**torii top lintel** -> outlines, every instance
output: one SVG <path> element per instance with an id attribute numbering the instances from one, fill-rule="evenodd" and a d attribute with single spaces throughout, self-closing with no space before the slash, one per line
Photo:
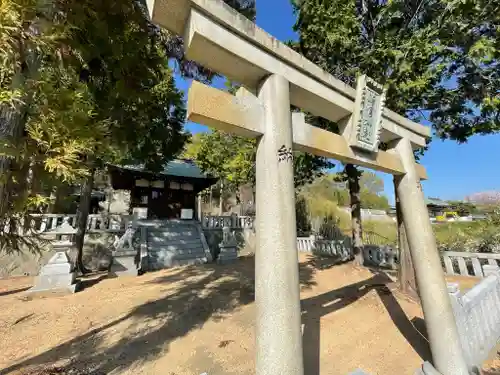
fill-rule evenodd
<path id="1" fill-rule="evenodd" d="M 335 78 L 261 29 L 220 0 L 146 0 L 150 17 L 156 24 L 184 37 L 187 57 L 250 88 L 255 88 L 264 77 L 270 74 L 281 74 L 290 81 L 290 100 L 293 105 L 332 121 L 338 121 L 350 115 L 354 110 L 356 90 Z M 430 137 L 430 129 L 407 119 L 385 108 L 383 113 L 381 142 L 386 142 L 403 137 L 408 137 L 415 149 L 426 145 L 425 138 Z"/>
<path id="2" fill-rule="evenodd" d="M 359 92 L 335 78 L 261 29 L 220 0 L 146 0 L 150 17 L 158 25 L 184 37 L 184 44 L 186 57 L 243 85 L 251 91 L 255 91 L 264 78 L 272 74 L 277 74 L 287 78 L 290 84 L 290 103 L 306 111 L 338 123 L 344 131 L 338 140 L 337 145 L 342 144 L 345 153 L 327 152 L 312 145 L 310 139 L 303 149 L 314 150 L 316 154 L 329 155 L 343 161 L 354 162 L 388 172 L 398 174 L 402 172 L 399 167 L 393 166 L 400 163 L 387 153 L 373 157 L 387 160 L 387 167 L 381 166 L 375 159 L 367 161 L 348 147 L 350 142 L 345 143 L 343 138 L 349 140 L 352 136 L 352 130 L 359 107 Z M 425 146 L 430 133 L 429 128 L 411 121 L 387 109 L 383 109 L 380 119 L 380 130 L 377 136 L 378 141 L 387 143 L 403 138 L 409 140 L 414 149 Z M 223 122 L 215 114 L 207 116 L 197 116 L 198 120 L 203 120 L 206 126 L 208 121 L 217 127 L 224 128 Z M 253 132 L 251 128 L 244 129 L 243 121 L 238 115 L 240 130 L 244 133 Z M 212 99 L 198 96 L 197 100 L 209 101 L 219 96 L 214 92 L 210 92 Z M 235 122 L 226 123 L 228 130 L 234 131 Z M 198 114 L 187 109 L 192 121 Z M 420 178 L 426 178 L 425 171 L 420 165 Z M 196 97 L 193 90 L 190 94 L 191 102 Z M 235 103 L 233 108 L 225 112 L 238 111 Z M 196 92 L 209 94 L 200 88 Z M 192 110 L 194 103 L 187 103 Z M 299 141 L 295 147 L 301 147 Z"/>

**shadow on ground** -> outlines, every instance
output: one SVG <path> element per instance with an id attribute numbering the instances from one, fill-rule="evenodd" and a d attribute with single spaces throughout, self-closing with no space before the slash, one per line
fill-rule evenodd
<path id="1" fill-rule="evenodd" d="M 22 361 L 3 370 L 0 374 L 19 373 L 34 375 L 70 374 L 75 375 L 93 375 L 108 374 L 113 371 L 123 371 L 133 366 L 153 360 L 168 353 L 170 343 L 202 325 L 209 320 L 218 320 L 254 301 L 254 257 L 244 257 L 233 265 L 211 265 L 186 267 L 166 275 L 160 275 L 149 282 L 163 287 L 164 296 L 134 308 L 128 314 L 31 358 Z M 356 301 L 371 290 L 376 290 L 396 325 L 409 342 L 424 359 L 429 359 L 427 344 L 415 329 L 386 285 L 390 280 L 382 274 L 376 274 L 370 279 L 322 294 L 302 301 L 304 329 L 304 340 L 309 344 L 304 346 L 304 357 L 306 373 L 310 375 L 319 375 L 320 346 L 319 341 L 319 319 L 323 316 L 348 305 Z M 337 260 L 312 256 L 308 261 L 299 265 L 301 288 L 309 288 L 315 285 L 314 276 L 318 269 L 333 268 Z M 107 333 L 118 329 L 117 325 L 125 322 L 128 326 L 119 338 L 111 344 L 105 343 Z M 54 367 L 54 364 L 63 359 L 72 359 L 66 367 Z M 181 284 L 174 290 L 167 288 L 173 281 Z M 81 291 L 81 298 L 85 298 L 85 291 Z M 150 327 L 147 322 L 155 322 Z"/>
<path id="2" fill-rule="evenodd" d="M 375 290 L 395 325 L 408 342 L 424 361 L 431 361 L 431 354 L 426 334 L 424 320 L 419 318 L 409 320 L 389 287 L 392 283 L 391 279 L 384 273 L 371 271 L 375 274 L 369 279 L 321 294 L 301 301 L 302 311 L 302 321 L 304 325 L 303 340 L 308 345 L 303 345 L 304 364 L 305 372 L 309 375 L 320 375 L 320 357 L 321 353 L 320 342 L 320 318 L 335 311 L 339 310 L 355 302 L 371 291 Z"/>
<path id="3" fill-rule="evenodd" d="M 15 294 L 20 293 L 26 291 L 31 288 L 31 286 L 27 286 L 29 287 L 26 287 L 10 290 L 0 292 L 0 297 Z"/>

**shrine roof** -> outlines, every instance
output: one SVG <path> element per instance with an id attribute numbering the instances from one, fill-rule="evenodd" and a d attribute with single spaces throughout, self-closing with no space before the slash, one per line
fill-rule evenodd
<path id="1" fill-rule="evenodd" d="M 186 159 L 176 159 L 171 161 L 164 165 L 163 170 L 157 172 L 153 172 L 146 169 L 143 164 L 129 165 L 112 165 L 112 167 L 124 170 L 127 170 L 145 173 L 165 175 L 166 176 L 171 176 L 192 178 L 203 179 L 214 179 L 212 177 L 202 171 L 192 160 Z"/>
<path id="2" fill-rule="evenodd" d="M 430 198 L 430 197 L 425 199 L 425 202 L 427 206 L 440 206 L 445 207 L 450 206 L 450 204 L 438 198 Z"/>

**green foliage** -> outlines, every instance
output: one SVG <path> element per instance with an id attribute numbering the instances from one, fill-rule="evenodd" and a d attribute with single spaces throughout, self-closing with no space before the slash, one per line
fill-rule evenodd
<path id="1" fill-rule="evenodd" d="M 448 203 L 452 206 L 452 210 L 455 210 L 458 214 L 460 216 L 467 216 L 473 214 L 478 213 L 478 211 L 477 207 L 473 203 L 461 201 L 450 201 L 446 202 Z"/>
<path id="2" fill-rule="evenodd" d="M 442 251 L 462 251 L 473 252 L 500 253 L 500 234 L 498 230 L 500 226 L 500 210 L 497 208 L 492 214 L 488 216 L 486 220 L 467 222 L 452 222 L 433 225 L 438 247 Z"/>
<path id="3" fill-rule="evenodd" d="M 446 79 L 453 77 L 454 83 L 448 87 L 442 86 L 430 100 L 431 119 L 438 134 L 441 138 L 449 138 L 464 142 L 471 136 L 475 134 L 488 134 L 500 131 L 500 98 L 497 91 L 500 86 L 500 10 L 500 3 L 493 1 L 480 0 L 470 1 L 454 1 L 445 1 L 446 7 L 446 21 L 440 34 L 441 43 L 453 52 L 444 61 L 446 65 Z"/>
<path id="4" fill-rule="evenodd" d="M 41 188 L 50 190 L 62 183 L 78 183 L 87 177 L 90 171 L 110 163 L 128 162 L 145 164 L 150 169 L 158 168 L 180 152 L 187 136 L 182 130 L 185 114 L 182 94 L 175 87 L 172 73 L 168 65 L 170 36 L 152 25 L 145 15 L 144 5 L 136 1 L 103 2 L 94 0 L 55 2 L 49 3 L 34 1 L 4 0 L 0 6 L 0 117 L 3 125 L 0 130 L 0 166 L 3 170 L 0 186 L 0 229 L 8 220 L 13 221 L 49 202 L 40 193 Z M 7 233 L 0 236 L 10 249 L 13 245 L 7 241 Z"/>
<path id="5" fill-rule="evenodd" d="M 255 166 L 256 140 L 247 138 L 240 137 L 220 131 L 212 130 L 208 132 L 195 134 L 187 145 L 182 156 L 195 160 L 198 166 L 205 172 L 225 181 L 226 187 L 233 191 L 240 186 L 247 184 L 254 184 L 255 178 Z M 294 178 L 296 188 L 312 181 L 318 176 L 322 174 L 323 170 L 332 166 L 323 158 L 318 158 L 308 154 L 298 152 L 294 152 Z"/>
<path id="6" fill-rule="evenodd" d="M 2 26 L 1 40 L 12 41 L 1 57 L 5 61 L 11 59 L 21 70 L 23 54 L 35 49 L 37 64 L 32 64 L 37 74 L 28 74 L 19 88 L 24 99 L 29 94 L 29 109 L 26 114 L 24 147 L 20 147 L 18 138 L 11 148 L 7 143 L 2 150 L 11 156 L 25 160 L 35 155 L 43 155 L 40 161 L 48 172 L 64 180 L 75 180 L 85 174 L 90 162 L 100 164 L 125 160 L 139 161 L 159 166 L 179 152 L 186 137 L 182 132 L 184 113 L 181 93 L 175 89 L 172 75 L 168 67 L 164 46 L 168 36 L 153 28 L 144 16 L 142 7 L 136 2 L 104 2 L 88 0 L 57 3 L 47 7 L 34 2 L 30 12 L 13 1 L 2 2 L 2 19 L 19 19 L 17 29 Z M 15 76 L 25 72 L 12 70 L 9 64 L 2 66 L 2 89 L 11 87 Z M 33 46 L 13 42 L 26 35 Z M 27 32 L 34 27 L 38 32 Z"/>
<path id="7" fill-rule="evenodd" d="M 330 205 L 342 207 L 349 206 L 350 201 L 349 192 L 344 181 L 343 173 L 329 174 L 317 178 L 311 183 L 305 186 L 301 191 L 312 200 L 310 203 L 311 207 L 318 207 L 318 211 L 327 210 L 324 212 L 331 212 Z M 387 197 L 381 194 L 384 188 L 383 180 L 369 171 L 367 177 L 362 176 L 368 172 L 363 172 L 360 180 L 361 188 L 360 196 L 361 200 L 361 208 L 372 209 L 388 210 L 390 207 Z"/>
<path id="8" fill-rule="evenodd" d="M 219 131 L 212 130 L 208 132 L 195 134 L 192 138 L 190 143 L 186 147 L 183 156 L 195 160 L 196 164 L 205 172 L 226 182 L 226 188 L 230 190 L 234 190 L 238 187 L 254 180 L 254 165 L 256 145 L 256 140 L 243 138 Z"/>
<path id="9" fill-rule="evenodd" d="M 298 236 L 307 236 L 311 231 L 310 215 L 308 210 L 307 203 L 303 195 L 298 194 L 295 201 L 296 217 L 296 228 Z"/>
<path id="10" fill-rule="evenodd" d="M 396 223 L 386 220 L 367 220 L 363 222 L 363 244 L 380 245 L 389 245 L 396 246 L 398 240 Z"/>
<path id="11" fill-rule="evenodd" d="M 387 211 L 391 207 L 386 196 L 374 194 L 366 190 L 362 189 L 360 194 L 361 198 L 361 207 L 365 209 L 375 209 Z"/>
<path id="12" fill-rule="evenodd" d="M 361 188 L 373 194 L 379 195 L 384 192 L 384 181 L 373 172 L 367 170 L 363 170 L 360 179 L 360 184 Z"/>
<path id="13" fill-rule="evenodd" d="M 497 92 L 500 82 L 498 25 L 500 18 L 500 7 L 499 3 L 484 0 L 464 1 L 433 0 L 424 2 L 403 0 L 382 2 L 368 0 L 328 1 L 304 0 L 294 4 L 297 15 L 295 30 L 299 32 L 299 43 L 291 43 L 295 49 L 347 84 L 353 85 L 356 75 L 366 73 L 387 87 L 387 106 L 397 112 L 417 120 L 428 117 L 441 137 L 463 141 L 472 134 L 487 134 L 499 130 L 499 102 Z"/>

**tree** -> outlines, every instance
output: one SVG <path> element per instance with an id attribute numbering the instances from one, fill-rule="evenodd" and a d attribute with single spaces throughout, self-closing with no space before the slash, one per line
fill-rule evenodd
<path id="1" fill-rule="evenodd" d="M 50 175 L 52 179 L 83 183 L 82 194 L 78 211 L 76 246 L 78 250 L 77 267 L 85 272 L 81 259 L 83 242 L 95 170 L 104 166 L 107 162 L 134 161 L 145 162 L 149 168 L 156 168 L 181 150 L 186 137 L 182 130 L 184 111 L 181 94 L 175 88 L 165 48 L 169 36 L 147 22 L 144 6 L 138 2 L 119 2 L 105 3 L 89 0 L 81 2 L 57 2 L 47 6 L 34 2 L 22 7 L 13 1 L 7 2 L 9 13 L 0 13 L 6 19 L 23 27 L 2 27 L 0 37 L 7 46 L 2 52 L 2 58 L 13 62 L 14 69 L 10 71 L 2 67 L 2 98 L 12 98 L 1 102 L 3 113 L 8 109 L 12 115 L 2 123 L 10 130 L 14 125 L 21 136 L 12 137 L 7 134 L 3 137 L 3 152 L 9 162 L 10 170 L 18 170 L 25 174 L 17 181 L 38 181 L 32 176 L 35 171 Z M 0 203 L 14 214 L 22 212 L 26 187 L 16 189 L 4 184 L 6 193 Z M 19 65 L 21 74 L 27 64 L 23 59 L 23 51 L 28 51 L 37 63 L 31 65 L 34 72 L 26 73 L 19 90 L 20 104 L 12 99 L 15 95 L 8 95 Z M 27 46 L 19 44 L 17 40 L 32 42 Z M 4 221 L 7 216 L 5 209 L 0 216 Z M 18 198 L 13 193 L 17 190 L 21 191 Z M 13 121 L 14 116 L 23 121 Z"/>
<path id="2" fill-rule="evenodd" d="M 355 259 L 355 263 L 361 267 L 363 264 L 363 254 L 362 227 L 361 206 L 360 185 L 359 180 L 362 173 L 352 164 L 347 164 L 344 170 L 347 179 L 350 196 L 351 217 L 352 235 L 353 251 Z"/>
<path id="3" fill-rule="evenodd" d="M 183 155 L 194 160 L 203 171 L 216 177 L 223 182 L 224 190 L 238 193 L 238 188 L 247 184 L 255 185 L 255 164 L 256 140 L 237 136 L 216 130 L 211 130 L 208 132 L 195 134 L 187 145 Z M 294 176 L 295 186 L 298 187 L 313 181 L 325 169 L 332 166 L 325 158 L 318 158 L 308 154 L 294 152 Z"/>
<path id="4" fill-rule="evenodd" d="M 299 41 L 292 44 L 295 49 L 330 73 L 347 84 L 354 85 L 357 74 L 367 73 L 387 89 L 386 105 L 395 112 L 418 121 L 428 110 L 432 110 L 444 85 L 443 81 L 446 77 L 446 70 L 454 54 L 447 43 L 440 43 L 441 38 L 460 17 L 455 17 L 451 22 L 447 17 L 453 15 L 448 6 L 455 7 L 454 2 L 432 1 L 399 1 L 381 2 L 368 0 L 356 1 L 326 1 L 304 0 L 294 4 L 297 17 L 295 28 L 299 33 Z M 354 174 L 349 177 L 355 178 L 354 169 L 348 168 Z"/>
<path id="5" fill-rule="evenodd" d="M 497 92 L 500 85 L 500 30 L 498 26 L 500 22 L 500 5 L 497 1 L 475 0 L 473 1 L 458 1 L 444 2 L 446 10 L 439 18 L 442 23 L 438 37 L 440 41 L 450 51 L 442 63 L 445 67 L 445 84 L 441 84 L 435 92 L 428 98 L 427 108 L 430 112 L 430 119 L 438 136 L 444 139 L 453 139 L 461 143 L 466 142 L 469 137 L 476 134 L 482 135 L 500 132 L 500 97 Z"/>
<path id="6" fill-rule="evenodd" d="M 367 191 L 373 194 L 378 195 L 382 194 L 384 191 L 384 183 L 382 179 L 373 172 L 365 170 L 364 169 L 360 177 L 360 185 L 362 189 Z"/>
<path id="7" fill-rule="evenodd" d="M 108 126 L 100 137 L 94 139 L 92 152 L 85 155 L 85 165 L 89 175 L 83 184 L 77 219 L 76 247 L 78 251 L 77 266 L 84 271 L 81 258 L 95 170 L 110 162 L 142 162 L 150 170 L 156 170 L 180 152 L 187 137 L 182 131 L 184 112 L 181 93 L 176 90 L 171 72 L 167 65 L 168 58 L 164 47 L 168 40 L 168 35 L 153 27 L 145 16 L 145 9 L 139 2 L 122 1 L 109 3 L 92 0 L 66 4 L 63 9 L 66 15 L 65 21 L 72 25 L 72 32 L 65 42 L 73 53 L 73 61 L 77 68 L 81 81 L 85 82 L 95 102 L 96 119 L 104 119 Z M 85 11 L 93 8 L 93 12 Z"/>
<path id="8" fill-rule="evenodd" d="M 47 201 L 38 194 L 43 183 L 54 178 L 71 179 L 81 174 L 82 169 L 77 166 L 80 153 L 87 149 L 88 143 L 80 137 L 92 132 L 80 126 L 93 116 L 91 99 L 84 85 L 80 84 L 74 70 L 62 63 L 63 52 L 60 42 L 64 31 L 51 22 L 56 14 L 53 7 L 39 2 L 5 0 L 0 7 L 0 173 L 2 177 L 0 184 L 0 251 L 20 251 L 25 244 L 37 251 L 37 243 L 17 235 L 15 229 L 23 220 L 25 215 Z"/>
<path id="9" fill-rule="evenodd" d="M 448 202 L 452 208 L 452 209 L 457 211 L 458 215 L 463 216 L 467 216 L 477 212 L 477 208 L 476 207 L 473 203 L 461 201 L 448 201 Z"/>
<path id="10" fill-rule="evenodd" d="M 168 61 L 175 60 L 175 66 L 183 75 L 209 82 L 214 73 L 184 58 L 181 39 L 168 33 L 147 21 L 145 5 L 141 1 L 104 3 L 91 0 L 47 3 L 32 1 L 5 0 L 0 7 L 0 173 L 0 221 L 2 249 L 12 249 L 14 230 L 4 231 L 6 222 L 14 229 L 18 218 L 41 202 L 38 192 L 42 186 L 65 186 L 69 183 L 81 182 L 83 194 L 80 201 L 76 242 L 79 249 L 78 266 L 82 271 L 81 255 L 89 198 L 92 189 L 94 172 L 109 162 L 141 162 L 153 170 L 179 152 L 187 136 L 182 131 L 184 113 L 182 96 L 175 88 Z M 229 4 L 252 18 L 255 12 L 255 1 L 229 0 Z"/>

